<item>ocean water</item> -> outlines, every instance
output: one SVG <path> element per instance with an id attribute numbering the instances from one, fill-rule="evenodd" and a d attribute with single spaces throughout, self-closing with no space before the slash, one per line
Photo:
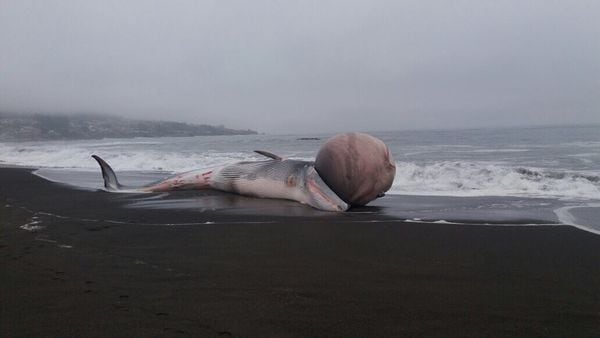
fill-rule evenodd
<path id="1" fill-rule="evenodd" d="M 600 200 L 600 126 L 581 126 L 577 127 L 554 127 L 433 131 L 408 131 L 373 133 L 389 146 L 397 165 L 397 174 L 390 194 L 458 196 L 521 196 Z M 118 171 L 165 171 L 171 173 L 221 165 L 230 162 L 261 159 L 261 156 L 253 153 L 255 149 L 267 150 L 286 157 L 310 160 L 314 158 L 320 146 L 330 135 L 253 135 L 249 136 L 222 136 L 182 138 L 150 138 L 12 143 L 0 143 L 0 163 L 39 167 L 98 170 L 97 164 L 90 156 L 95 153 L 104 158 Z"/>
<path id="2" fill-rule="evenodd" d="M 600 204 L 600 125 L 584 126 L 448 130 L 378 132 L 370 133 L 386 142 L 393 155 L 397 168 L 394 184 L 388 194 L 405 196 L 470 197 L 500 197 L 536 199 L 553 202 L 557 216 L 562 223 L 577 223 L 574 209 L 595 208 Z M 98 166 L 90 156 L 96 154 L 104 158 L 118 172 L 142 172 L 159 176 L 182 171 L 215 166 L 230 162 L 261 159 L 261 155 L 255 154 L 252 150 L 266 150 L 285 157 L 309 160 L 314 159 L 319 147 L 331 134 L 212 136 L 184 138 L 150 138 L 10 143 L 0 143 L 0 163 L 47 168 L 55 168 L 98 173 Z"/>

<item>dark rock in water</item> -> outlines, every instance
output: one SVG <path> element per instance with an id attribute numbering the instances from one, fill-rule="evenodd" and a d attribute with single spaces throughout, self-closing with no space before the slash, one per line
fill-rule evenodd
<path id="1" fill-rule="evenodd" d="M 365 205 L 391 188 L 395 175 L 396 167 L 388 148 L 382 141 L 372 136 L 361 133 L 347 133 L 337 135 L 327 141 L 318 152 L 315 163 L 316 170 L 329 187 L 343 200 L 352 205 Z"/>
<path id="2" fill-rule="evenodd" d="M 316 137 L 300 137 L 302 138 L 297 138 L 297 140 L 320 140 L 320 138 Z"/>

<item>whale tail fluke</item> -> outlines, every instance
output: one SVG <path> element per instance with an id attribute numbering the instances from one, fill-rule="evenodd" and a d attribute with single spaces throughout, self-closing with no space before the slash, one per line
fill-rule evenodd
<path id="1" fill-rule="evenodd" d="M 118 182 L 116 175 L 111 167 L 103 159 L 96 155 L 91 155 L 99 164 L 101 168 L 104 181 L 104 185 L 107 190 L 112 191 L 120 190 L 123 186 Z"/>

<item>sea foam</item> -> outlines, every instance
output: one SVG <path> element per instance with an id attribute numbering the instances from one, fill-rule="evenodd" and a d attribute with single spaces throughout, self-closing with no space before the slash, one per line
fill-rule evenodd
<path id="1" fill-rule="evenodd" d="M 582 172 L 554 171 L 537 168 L 516 167 L 504 164 L 485 162 L 470 162 L 443 161 L 426 164 L 420 164 L 409 162 L 396 162 L 397 170 L 395 180 L 390 193 L 413 195 L 464 196 L 515 196 L 548 197 L 571 199 L 600 199 L 600 173 L 594 172 Z"/>

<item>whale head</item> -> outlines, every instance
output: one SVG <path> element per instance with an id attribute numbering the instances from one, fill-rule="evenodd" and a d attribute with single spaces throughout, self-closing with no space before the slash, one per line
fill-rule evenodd
<path id="1" fill-rule="evenodd" d="M 345 211 L 349 208 L 349 205 L 345 202 L 334 192 L 328 186 L 319 175 L 313 166 L 309 165 L 305 173 L 303 182 L 304 194 L 303 202 L 313 207 L 321 210 L 338 212 Z"/>

